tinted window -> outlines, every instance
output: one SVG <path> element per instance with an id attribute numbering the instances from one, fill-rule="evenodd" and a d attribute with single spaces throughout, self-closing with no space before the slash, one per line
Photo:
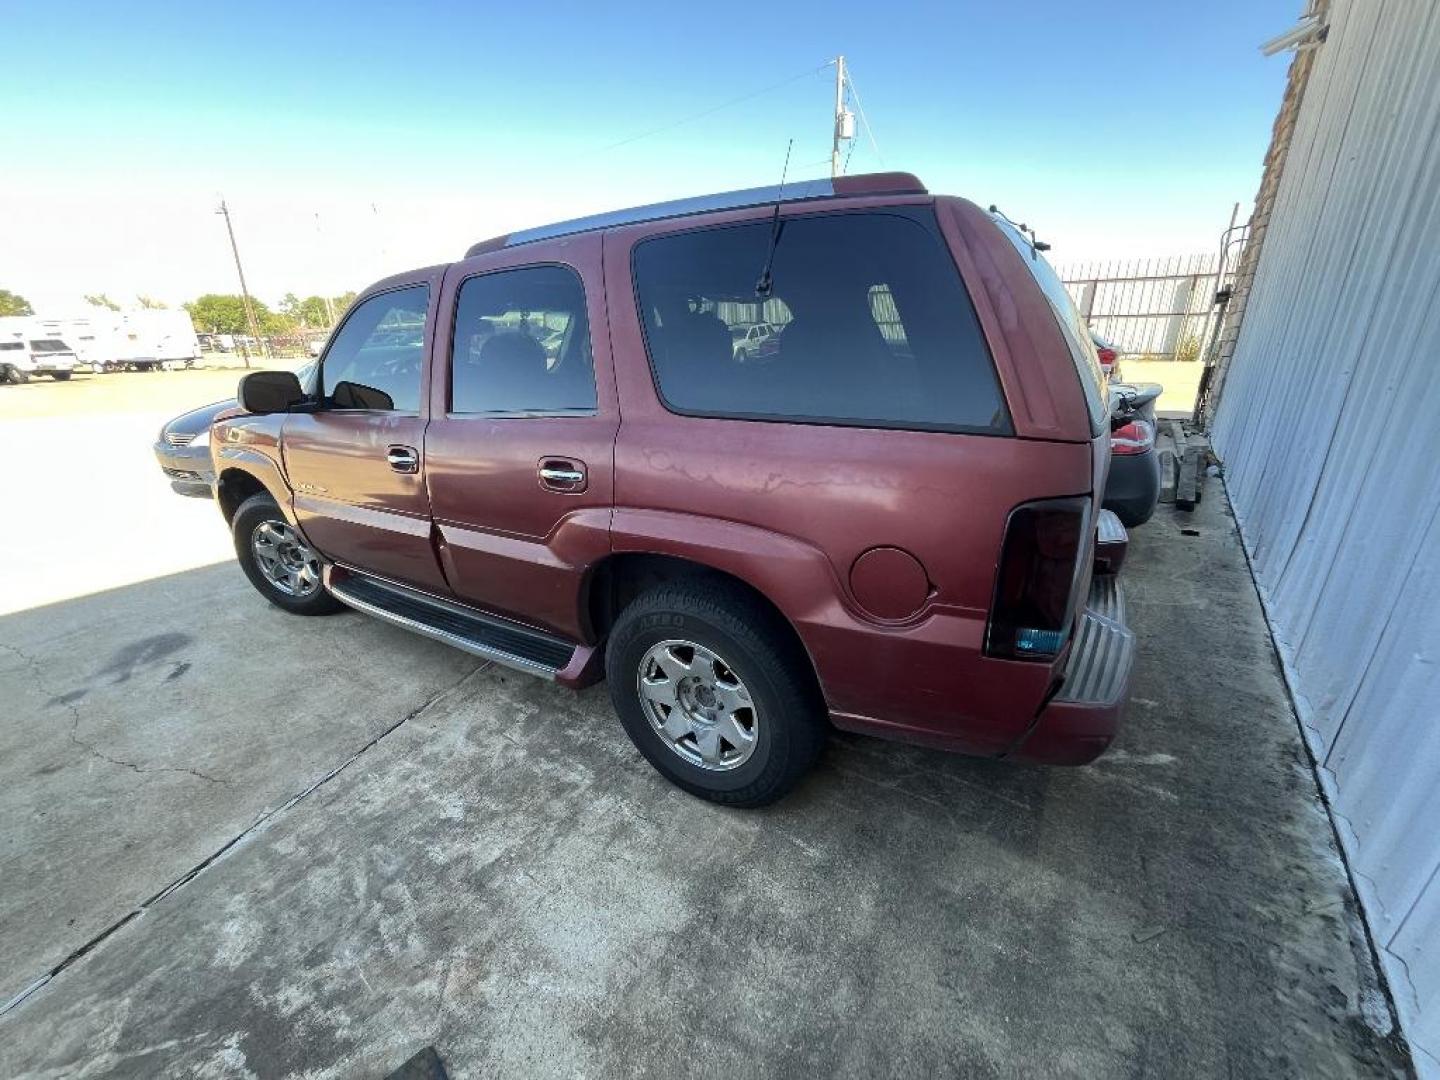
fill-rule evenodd
<path id="1" fill-rule="evenodd" d="M 21 350 L 23 347 L 23 343 L 19 342 L 0 342 L 0 350 Z"/>
<path id="2" fill-rule="evenodd" d="M 1026 265 L 1049 301 L 1065 338 L 1084 391 L 1093 434 L 1099 434 L 1105 424 L 1108 412 L 1105 396 L 1101 389 L 1104 377 L 1089 329 L 1060 278 L 1046 258 L 1033 247 L 1030 241 L 1004 219 L 995 217 L 996 223 L 1020 253 Z"/>
<path id="3" fill-rule="evenodd" d="M 31 351 L 37 353 L 47 353 L 70 352 L 69 346 L 62 341 L 53 339 L 30 340 Z"/>
<path id="4" fill-rule="evenodd" d="M 457 305 L 453 342 L 451 411 L 456 413 L 543 414 L 588 413 L 596 409 L 596 393 L 583 285 L 574 271 L 562 266 L 539 266 L 498 272 L 470 278 L 462 284 Z"/>
<path id="5" fill-rule="evenodd" d="M 424 329 L 429 290 L 427 285 L 417 285 L 373 296 L 354 307 L 323 358 L 323 390 L 337 408 L 362 408 L 414 412 L 419 408 L 420 379 L 424 350 Z"/>
<path id="6" fill-rule="evenodd" d="M 658 237 L 636 246 L 634 269 L 650 354 L 663 398 L 672 409 L 709 415 L 793 419 L 853 425 L 992 432 L 1009 429 L 993 366 L 968 296 L 928 211 L 798 217 L 784 222 L 774 257 L 770 297 L 756 296 L 771 237 L 769 222 Z"/>

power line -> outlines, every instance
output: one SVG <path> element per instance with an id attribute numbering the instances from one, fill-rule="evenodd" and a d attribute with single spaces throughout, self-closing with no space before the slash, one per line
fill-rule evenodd
<path id="1" fill-rule="evenodd" d="M 855 103 L 858 114 L 877 158 L 883 168 L 884 158 L 880 151 L 867 117 L 858 90 L 851 76 L 847 70 L 846 82 Z M 849 160 L 854 151 L 856 141 L 852 141 L 845 163 L 845 168 L 848 172 Z"/>
<path id="2" fill-rule="evenodd" d="M 774 84 L 741 96 L 659 127 L 627 138 L 600 148 L 592 153 L 605 153 L 655 135 L 668 131 L 782 88 L 800 80 L 814 75 L 835 63 L 835 60 L 828 60 L 819 66 L 806 70 Z"/>

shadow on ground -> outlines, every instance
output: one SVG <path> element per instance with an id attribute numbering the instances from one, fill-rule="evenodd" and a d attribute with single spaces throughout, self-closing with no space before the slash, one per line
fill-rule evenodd
<path id="1" fill-rule="evenodd" d="M 354 616 L 300 621 L 270 611 L 224 566 L 0 620 L 0 688 L 11 703 L 0 744 L 5 820 L 21 823 L 0 862 L 6 990 L 12 993 L 236 836 L 243 840 L 0 1018 L 0 1073 L 18 1075 L 380 1076 L 432 1042 L 457 1075 L 1387 1075 L 1403 1070 L 1350 895 L 1291 717 L 1233 529 L 1216 486 L 1192 520 L 1166 510 L 1136 535 L 1127 569 L 1132 623 L 1143 638 L 1130 721 L 1113 751 L 1082 770 L 1025 769 L 837 735 L 816 775 L 781 805 L 759 812 L 728 811 L 691 799 L 660 781 L 623 737 L 601 686 L 576 696 Z M 298 802 L 254 824 L 368 745 L 370 749 Z"/>

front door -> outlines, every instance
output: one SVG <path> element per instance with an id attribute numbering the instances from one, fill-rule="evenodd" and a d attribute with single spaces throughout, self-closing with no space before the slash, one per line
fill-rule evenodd
<path id="1" fill-rule="evenodd" d="M 496 252 L 457 264 L 446 273 L 441 310 L 454 310 L 453 332 L 440 332 L 430 396 L 432 418 L 425 437 L 426 475 L 441 558 L 453 590 L 465 601 L 578 640 L 585 637 L 584 617 L 577 603 L 586 570 L 609 552 L 609 520 L 613 498 L 612 459 L 619 416 L 612 378 L 597 235 Z"/>
<path id="2" fill-rule="evenodd" d="M 365 297 L 352 308 L 320 362 L 320 409 L 286 419 L 282 440 L 285 465 L 295 496 L 295 512 L 305 535 L 328 559 L 431 591 L 448 592 L 431 543 L 430 509 L 423 474 L 424 415 L 423 392 L 440 274 Z"/>

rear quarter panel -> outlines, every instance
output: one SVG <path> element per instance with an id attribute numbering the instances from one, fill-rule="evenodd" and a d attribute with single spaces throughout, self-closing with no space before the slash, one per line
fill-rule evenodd
<path id="1" fill-rule="evenodd" d="M 605 263 L 615 367 L 623 421 L 616 443 L 613 545 L 617 551 L 651 551 L 691 558 L 735 574 L 767 595 L 795 626 L 816 667 L 836 723 L 976 753 L 1000 753 L 1029 725 L 1054 678 L 1050 665 L 985 659 L 983 640 L 1005 521 L 1013 506 L 1028 499 L 1090 493 L 1093 485 L 1088 423 L 1080 441 L 1059 441 L 1072 431 L 1064 404 L 1044 392 L 1021 411 L 1028 430 L 1045 430 L 1047 439 L 907 431 L 680 416 L 664 409 L 652 381 L 630 267 L 634 244 L 677 227 L 670 221 L 629 227 L 606 234 Z M 865 610 L 849 584 L 856 558 L 876 547 L 896 547 L 913 555 L 925 568 L 928 589 L 920 608 L 902 618 L 886 619 Z M 1027 338 L 1018 330 L 1005 340 L 1010 373 L 1004 387 L 1031 377 Z M 705 224 L 764 218 L 763 210 L 706 217 Z M 991 303 L 989 321 L 1003 326 Z M 1005 318 L 1019 317 L 1017 301 Z M 781 212 L 804 213 L 804 204 Z"/>

